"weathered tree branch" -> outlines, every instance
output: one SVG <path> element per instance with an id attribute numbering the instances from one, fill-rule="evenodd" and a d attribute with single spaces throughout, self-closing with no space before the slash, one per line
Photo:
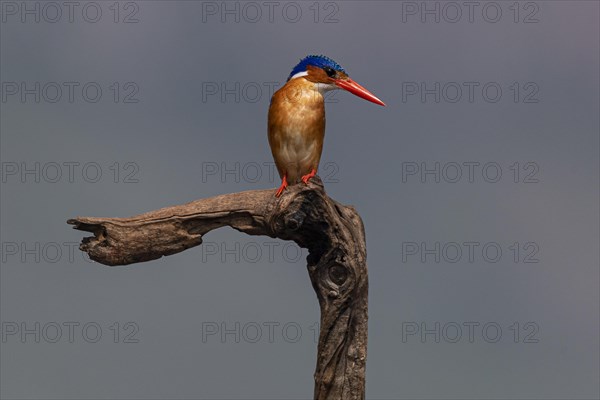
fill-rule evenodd
<path id="1" fill-rule="evenodd" d="M 307 259 L 310 278 L 320 303 L 321 320 L 314 394 L 314 399 L 364 399 L 367 333 L 368 281 L 364 229 L 361 218 L 354 208 L 342 205 L 327 196 L 320 178 L 315 177 L 309 185 L 296 185 L 289 187 L 280 198 L 275 198 L 273 190 L 248 191 L 203 199 L 182 205 L 160 209 L 129 218 L 102 218 L 80 217 L 66 221 L 79 230 L 91 232 L 95 235 L 83 239 L 80 249 L 88 253 L 91 259 L 107 265 L 122 265 L 146 261 L 177 253 L 202 243 L 202 235 L 216 228 L 228 226 L 251 235 L 261 235 L 293 241 L 310 251 Z"/>

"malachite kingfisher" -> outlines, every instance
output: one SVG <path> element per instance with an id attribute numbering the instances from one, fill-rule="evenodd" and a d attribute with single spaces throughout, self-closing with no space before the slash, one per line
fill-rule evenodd
<path id="1" fill-rule="evenodd" d="M 340 65 L 331 59 L 321 55 L 309 55 L 301 60 L 292 70 L 285 85 L 275 92 L 271 99 L 268 115 L 268 140 L 282 183 L 276 193 L 278 198 L 288 186 L 302 182 L 306 184 L 317 172 L 322 152 L 325 130 L 325 117 L 324 96 L 326 92 L 338 89 L 344 89 L 357 96 L 374 103 L 385 106 L 383 102 L 366 89 L 351 79 Z"/>

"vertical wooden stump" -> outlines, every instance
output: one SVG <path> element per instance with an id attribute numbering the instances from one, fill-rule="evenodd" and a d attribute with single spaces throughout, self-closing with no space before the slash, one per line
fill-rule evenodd
<path id="1" fill-rule="evenodd" d="M 195 201 L 184 205 L 169 207 L 128 218 L 105 218 L 79 217 L 66 221 L 76 229 L 94 233 L 93 237 L 84 238 L 80 247 L 94 260 L 106 265 L 124 265 L 146 261 L 177 253 L 202 243 L 202 235 L 216 228 L 228 226 L 251 235 L 261 235 L 293 241 L 310 252 L 307 258 L 309 276 L 321 307 L 321 319 L 314 392 L 314 398 L 319 400 L 342 399 L 358 400 L 365 398 L 365 373 L 367 348 L 368 294 L 368 277 L 364 228 L 360 217 L 354 208 L 342 205 L 327 196 L 320 178 L 314 177 L 309 185 L 295 185 L 288 188 L 280 198 L 274 198 L 274 190 L 251 191 L 230 194 Z"/>

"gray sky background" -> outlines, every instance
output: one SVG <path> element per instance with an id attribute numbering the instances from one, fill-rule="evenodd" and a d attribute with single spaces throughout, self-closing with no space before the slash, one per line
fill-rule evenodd
<path id="1" fill-rule="evenodd" d="M 73 216 L 127 216 L 218 194 L 278 186 L 266 137 L 266 117 L 272 85 L 281 85 L 300 58 L 313 53 L 329 55 L 389 106 L 382 108 L 340 91 L 328 98 L 326 139 L 320 173 L 332 198 L 357 208 L 365 222 L 370 274 L 370 309 L 367 390 L 368 399 L 563 399 L 599 398 L 599 2 L 587 1 L 502 2 L 480 2 L 469 21 L 469 8 L 462 3 L 426 2 L 427 9 L 438 7 L 440 20 L 420 9 L 421 2 L 276 2 L 271 21 L 265 3 L 226 3 L 235 14 L 227 14 L 221 2 L 179 1 L 119 2 L 117 16 L 113 2 L 79 3 L 70 22 L 66 5 L 58 17 L 55 9 L 40 2 L 26 2 L 28 8 L 41 10 L 39 23 L 16 2 L 1 1 L 1 51 L 1 307 L 1 396 L 7 399 L 306 399 L 312 397 L 319 310 L 305 267 L 306 251 L 268 238 L 248 237 L 227 228 L 205 235 L 206 246 L 144 264 L 111 268 L 87 261 L 74 246 L 83 237 L 64 223 Z M 465 243 L 476 242 L 471 260 Z M 93 103 L 97 86 L 103 94 Z M 75 88 L 69 102 L 68 84 Z"/>

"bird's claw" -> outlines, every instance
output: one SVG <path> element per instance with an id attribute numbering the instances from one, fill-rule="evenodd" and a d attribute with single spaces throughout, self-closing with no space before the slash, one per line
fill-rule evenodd
<path id="1" fill-rule="evenodd" d="M 281 185 L 277 191 L 275 195 L 276 197 L 280 197 L 283 192 L 287 187 L 288 185 L 287 180 L 285 175 L 282 180 L 282 184 Z"/>
<path id="2" fill-rule="evenodd" d="M 316 175 L 316 171 L 314 168 L 309 174 L 302 176 L 302 178 L 301 179 L 303 183 L 308 184 L 310 179 Z"/>

